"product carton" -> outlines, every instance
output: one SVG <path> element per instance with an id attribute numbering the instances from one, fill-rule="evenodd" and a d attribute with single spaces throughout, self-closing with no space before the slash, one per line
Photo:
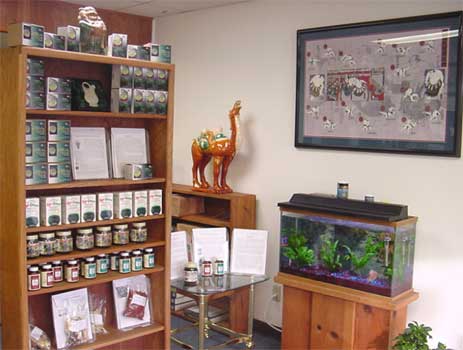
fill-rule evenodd
<path id="1" fill-rule="evenodd" d="M 131 192 L 118 192 L 114 194 L 114 206 L 115 218 L 119 219 L 132 217 L 133 203 L 133 193 Z"/>
<path id="2" fill-rule="evenodd" d="M 41 226 L 52 226 L 61 225 L 62 220 L 61 219 L 61 211 L 62 213 L 61 204 L 61 197 L 57 196 L 53 197 L 40 197 L 41 215 Z"/>
<path id="3" fill-rule="evenodd" d="M 26 163 L 40 163 L 47 162 L 47 144 L 44 142 L 26 142 L 25 149 L 25 159 Z"/>
<path id="4" fill-rule="evenodd" d="M 44 35 L 44 47 L 46 48 L 60 50 L 65 50 L 65 38 L 63 35 L 59 35 L 54 33 L 45 32 Z"/>
<path id="5" fill-rule="evenodd" d="M 123 177 L 128 180 L 139 180 L 148 179 L 153 177 L 153 173 L 151 164 L 146 163 L 148 164 L 125 164 L 123 167 Z"/>
<path id="6" fill-rule="evenodd" d="M 73 26 L 67 25 L 69 26 L 59 27 L 57 29 L 57 34 L 65 37 L 65 49 L 68 51 L 80 52 L 80 28 L 75 26 Z"/>
<path id="7" fill-rule="evenodd" d="M 48 183 L 50 184 L 65 183 L 72 181 L 72 170 L 71 165 L 68 161 L 67 163 L 48 163 Z"/>
<path id="8" fill-rule="evenodd" d="M 26 227 L 38 227 L 40 223 L 40 198 L 36 197 L 32 198 L 26 198 L 25 204 L 26 208 Z"/>
<path id="9" fill-rule="evenodd" d="M 8 37 L 7 39 L 9 47 L 25 45 L 26 46 L 30 46 L 42 48 L 44 47 L 44 27 L 39 25 L 26 23 L 16 23 L 8 25 Z"/>
<path id="10" fill-rule="evenodd" d="M 111 94 L 111 112 L 116 113 L 131 113 L 132 105 L 132 89 L 122 88 L 112 89 Z"/>
<path id="11" fill-rule="evenodd" d="M 156 113 L 156 93 L 155 91 L 147 90 L 143 90 L 143 95 L 145 106 L 145 113 L 152 114 Z"/>
<path id="12" fill-rule="evenodd" d="M 25 179 L 26 185 L 30 185 L 45 184 L 48 182 L 48 170 L 47 163 L 36 163 L 32 164 L 26 164 L 25 169 Z"/>
<path id="13" fill-rule="evenodd" d="M 26 64 L 27 71 L 26 69 L 26 71 L 27 75 L 34 76 L 44 76 L 44 62 L 42 59 L 32 58 L 28 58 Z"/>
<path id="14" fill-rule="evenodd" d="M 133 216 L 136 217 L 142 217 L 147 215 L 148 207 L 148 192 L 145 190 L 141 191 L 135 191 L 133 194 Z"/>
<path id="15" fill-rule="evenodd" d="M 69 94 L 71 94 L 71 90 L 72 80 L 67 78 L 47 77 L 47 84 L 46 82 L 47 89 L 47 93 Z"/>
<path id="16" fill-rule="evenodd" d="M 127 48 L 127 58 L 134 59 L 146 60 L 150 61 L 150 49 L 151 48 L 137 45 L 128 45 Z"/>
<path id="17" fill-rule="evenodd" d="M 67 196 L 62 196 L 62 220 L 64 224 L 73 224 L 80 223 L 81 211 L 81 195 L 69 195 Z"/>
<path id="18" fill-rule="evenodd" d="M 71 94 L 64 94 L 54 93 L 48 92 L 47 95 L 46 109 L 49 110 L 71 110 L 71 102 L 72 97 Z"/>
<path id="19" fill-rule="evenodd" d="M 149 215 L 158 215 L 162 214 L 162 202 L 163 198 L 161 189 L 153 189 L 155 190 L 150 190 L 148 191 L 149 211 Z"/>
<path id="20" fill-rule="evenodd" d="M 168 71 L 166 70 L 159 69 L 155 71 L 154 80 L 155 80 L 154 85 L 154 89 L 157 90 L 164 91 L 168 91 Z"/>
<path id="21" fill-rule="evenodd" d="M 134 67 L 133 70 L 133 85 L 134 89 L 144 89 L 145 87 L 145 82 L 143 74 L 143 68 L 141 67 Z"/>
<path id="22" fill-rule="evenodd" d="M 71 129 L 71 122 L 68 120 L 48 120 L 48 141 L 70 141 Z"/>
<path id="23" fill-rule="evenodd" d="M 171 63 L 171 45 L 157 44 L 149 43 L 144 45 L 146 47 L 150 47 L 151 54 L 150 56 L 150 60 L 154 62 L 169 63 Z"/>
<path id="24" fill-rule="evenodd" d="M 161 91 L 155 91 L 154 94 L 154 105 L 155 103 L 154 111 L 156 114 L 165 115 L 167 114 L 167 92 Z"/>
<path id="25" fill-rule="evenodd" d="M 26 141 L 37 142 L 41 142 L 46 141 L 47 136 L 46 129 L 46 120 L 42 120 L 30 119 L 31 120 L 26 120 Z"/>
<path id="26" fill-rule="evenodd" d="M 132 113 L 145 113 L 145 106 L 143 90 L 141 89 L 133 89 L 132 104 Z"/>
<path id="27" fill-rule="evenodd" d="M 45 109 L 45 93 L 39 92 L 32 92 L 26 91 L 26 109 Z"/>
<path id="28" fill-rule="evenodd" d="M 84 222 L 92 222 L 96 221 L 97 205 L 97 201 L 96 194 L 84 194 L 82 195 L 81 196 L 81 221 Z"/>
<path id="29" fill-rule="evenodd" d="M 134 67 L 129 66 L 125 65 L 113 65 L 112 68 L 112 75 L 111 86 L 113 89 L 116 88 L 130 88 L 130 90 L 133 86 L 133 71 Z"/>
<path id="30" fill-rule="evenodd" d="M 71 160 L 70 147 L 70 143 L 68 142 L 62 142 L 50 141 L 52 142 L 48 142 L 47 146 L 48 150 L 47 155 L 48 153 L 47 161 L 50 163 L 57 163 L 70 162 Z"/>
<path id="31" fill-rule="evenodd" d="M 33 92 L 41 92 L 41 93 L 45 92 L 45 80 L 43 76 L 32 76 L 28 75 L 26 78 L 26 91 Z"/>
<path id="32" fill-rule="evenodd" d="M 128 38 L 126 34 L 122 34 L 114 33 L 108 36 L 108 56 L 126 58 L 127 56 L 127 50 Z"/>
<path id="33" fill-rule="evenodd" d="M 113 219 L 114 204 L 114 198 L 113 193 L 98 193 L 97 196 L 97 209 L 98 211 L 97 220 L 109 220 Z"/>
<path id="34" fill-rule="evenodd" d="M 157 71 L 156 69 L 148 68 L 143 68 L 144 86 L 145 89 L 150 90 L 154 90 L 155 88 L 155 72 Z"/>

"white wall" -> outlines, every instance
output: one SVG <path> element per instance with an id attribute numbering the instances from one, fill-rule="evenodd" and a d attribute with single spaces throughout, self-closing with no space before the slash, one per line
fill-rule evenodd
<path id="1" fill-rule="evenodd" d="M 408 204 L 410 213 L 419 217 L 415 263 L 414 287 L 420 292 L 420 299 L 409 307 L 408 320 L 417 320 L 433 327 L 434 339 L 443 341 L 453 348 L 463 349 L 463 330 L 460 319 L 463 314 L 463 302 L 461 297 L 463 267 L 461 222 L 463 191 L 463 160 L 447 158 L 295 149 L 294 142 L 295 82 L 296 70 L 296 30 L 304 28 L 459 10 L 463 10 L 463 1 L 442 0 L 428 1 L 347 0 L 329 1 L 256 0 L 252 2 L 156 19 L 156 42 L 173 44 L 173 61 L 176 65 L 174 148 L 174 181 L 188 184 L 191 180 L 190 143 L 202 128 L 224 127 L 228 131 L 227 113 L 236 99 L 242 99 L 242 129 L 244 137 L 241 150 L 230 169 L 230 182 L 237 191 L 256 193 L 258 200 L 258 227 L 270 231 L 268 274 L 273 277 L 278 270 L 279 236 L 279 213 L 276 202 L 288 200 L 293 192 L 335 192 L 337 180 L 346 179 L 350 184 L 351 197 L 362 198 L 365 193 L 372 193 L 379 200 Z M 280 305 L 272 302 L 267 316 L 265 310 L 272 291 L 270 282 L 258 289 L 256 317 L 279 324 L 281 316 Z"/>

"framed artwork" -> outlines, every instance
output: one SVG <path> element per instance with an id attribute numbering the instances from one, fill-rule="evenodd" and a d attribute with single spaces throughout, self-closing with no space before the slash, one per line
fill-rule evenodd
<path id="1" fill-rule="evenodd" d="M 423 154 L 459 157 L 461 140 L 462 46 L 462 12 L 453 12 L 433 15 L 302 30 L 297 31 L 297 77 L 295 146 L 300 147 Z"/>

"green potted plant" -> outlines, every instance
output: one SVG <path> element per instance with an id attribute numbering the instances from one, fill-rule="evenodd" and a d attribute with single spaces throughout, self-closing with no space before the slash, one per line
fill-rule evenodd
<path id="1" fill-rule="evenodd" d="M 409 323 L 407 328 L 400 335 L 395 338 L 395 344 L 393 347 L 394 350 L 431 350 L 428 344 L 428 340 L 432 338 L 431 334 L 432 328 L 414 321 Z M 436 350 L 449 350 L 444 344 L 439 342 Z"/>

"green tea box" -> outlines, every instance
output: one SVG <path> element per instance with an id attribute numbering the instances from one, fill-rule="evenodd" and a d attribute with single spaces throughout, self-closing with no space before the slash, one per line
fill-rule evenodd
<path id="1" fill-rule="evenodd" d="M 49 110 L 71 110 L 71 103 L 72 101 L 71 94 L 64 94 L 54 93 L 48 92 L 50 93 L 47 93 L 46 105 L 46 109 Z"/>
<path id="2" fill-rule="evenodd" d="M 133 88 L 136 89 L 144 89 L 145 87 L 145 82 L 143 74 L 143 68 L 139 67 L 134 67 L 133 72 Z"/>
<path id="3" fill-rule="evenodd" d="M 133 89 L 132 104 L 132 113 L 145 113 L 145 106 L 143 90 L 141 89 Z"/>
<path id="4" fill-rule="evenodd" d="M 171 63 L 171 45 L 149 43 L 144 45 L 146 47 L 150 47 L 150 59 L 152 62 Z"/>
<path id="5" fill-rule="evenodd" d="M 70 143 L 68 142 L 50 141 L 47 145 L 47 161 L 50 163 L 57 163 L 70 162 L 71 160 Z"/>
<path id="6" fill-rule="evenodd" d="M 155 85 L 154 74 L 156 70 L 151 68 L 143 68 L 144 86 L 145 89 L 149 90 L 153 90 L 155 89 Z"/>
<path id="7" fill-rule="evenodd" d="M 44 47 L 44 26 L 34 24 L 24 23 L 15 23 L 8 25 L 8 36 L 7 41 L 9 47 L 25 45 L 23 46 L 30 46 L 42 48 Z"/>
<path id="8" fill-rule="evenodd" d="M 26 91 L 33 92 L 41 92 L 41 93 L 45 92 L 45 78 L 42 76 L 32 76 L 28 75 L 26 78 Z"/>
<path id="9" fill-rule="evenodd" d="M 128 45 L 127 48 L 127 58 L 134 59 L 146 60 L 149 61 L 150 59 L 150 49 L 151 48 L 142 46 L 136 45 Z"/>
<path id="10" fill-rule="evenodd" d="M 127 50 L 128 38 L 126 34 L 124 34 L 112 33 L 112 34 L 108 36 L 108 56 L 126 58 L 127 56 Z"/>
<path id="11" fill-rule="evenodd" d="M 51 184 L 64 183 L 71 182 L 72 180 L 72 171 L 71 164 L 68 162 L 64 163 L 48 163 L 48 183 Z"/>
<path id="12" fill-rule="evenodd" d="M 25 202 L 26 212 L 26 227 L 38 227 L 40 223 L 40 198 L 36 197 L 32 198 L 26 198 Z"/>
<path id="13" fill-rule="evenodd" d="M 46 129 L 46 120 L 42 120 L 30 119 L 26 121 L 26 133 L 25 131 L 26 137 L 26 141 L 37 142 L 42 142 L 46 141 L 47 136 Z"/>
<path id="14" fill-rule="evenodd" d="M 156 114 L 165 115 L 167 114 L 167 92 L 161 91 L 155 91 L 155 112 Z"/>
<path id="15" fill-rule="evenodd" d="M 116 219 L 130 218 L 132 217 L 133 201 L 133 193 L 131 192 L 118 192 L 114 194 L 114 213 Z"/>
<path id="16" fill-rule="evenodd" d="M 68 51 L 80 52 L 80 27 L 73 26 L 67 25 L 69 26 L 58 27 L 57 30 L 57 34 L 65 37 L 65 50 Z"/>
<path id="17" fill-rule="evenodd" d="M 148 191 L 144 190 L 140 191 L 137 191 L 133 192 L 133 216 L 136 217 L 142 217 L 147 215 L 148 205 Z"/>
<path id="18" fill-rule="evenodd" d="M 71 94 L 71 86 L 72 82 L 71 79 L 65 78 L 47 77 L 46 85 L 47 87 L 47 93 L 69 94 Z"/>
<path id="19" fill-rule="evenodd" d="M 35 163 L 33 164 L 26 164 L 25 169 L 25 179 L 26 185 L 48 184 L 48 170 L 47 163 Z"/>
<path id="20" fill-rule="evenodd" d="M 123 175 L 124 179 L 131 180 L 141 180 L 151 178 L 153 177 L 152 165 L 148 163 L 144 163 L 146 164 L 125 164 L 123 167 Z"/>
<path id="21" fill-rule="evenodd" d="M 25 162 L 28 163 L 40 163 L 47 162 L 47 144 L 44 142 L 26 142 L 25 151 Z"/>
<path id="22" fill-rule="evenodd" d="M 111 86 L 113 89 L 116 88 L 130 88 L 130 90 L 133 86 L 133 71 L 134 67 L 129 66 L 125 65 L 113 65 L 112 68 L 112 75 Z"/>
<path id="23" fill-rule="evenodd" d="M 116 113 L 131 113 L 132 103 L 132 89 L 122 88 L 112 89 L 111 94 L 111 112 Z"/>
<path id="24" fill-rule="evenodd" d="M 92 222 L 96 221 L 97 203 L 96 194 L 82 194 L 81 197 L 81 222 Z"/>
<path id="25" fill-rule="evenodd" d="M 29 58 L 28 57 L 26 66 L 27 68 L 27 75 L 32 76 L 44 76 L 44 61 L 41 59 L 33 58 Z"/>
<path id="26" fill-rule="evenodd" d="M 97 220 L 109 220 L 113 219 L 114 202 L 114 198 L 113 193 L 98 193 L 97 196 Z"/>
<path id="27" fill-rule="evenodd" d="M 163 198 L 161 189 L 153 189 L 155 190 L 150 190 L 148 191 L 149 211 L 149 215 L 158 215 L 162 214 L 162 198 Z"/>
<path id="28" fill-rule="evenodd" d="M 65 50 L 65 38 L 63 35 L 59 35 L 54 33 L 45 32 L 44 35 L 44 47 L 50 49 L 61 50 Z"/>
<path id="29" fill-rule="evenodd" d="M 144 99 L 145 105 L 145 113 L 148 113 L 153 114 L 156 112 L 155 95 L 156 92 L 151 90 L 143 90 Z"/>
<path id="30" fill-rule="evenodd" d="M 51 197 L 40 197 L 41 217 L 41 226 L 52 226 L 61 225 L 62 220 L 61 219 L 61 211 L 62 213 L 61 204 L 62 204 L 60 196 L 55 196 Z"/>
<path id="31" fill-rule="evenodd" d="M 62 196 L 62 218 L 63 224 L 73 224 L 80 223 L 81 211 L 81 199 L 80 195 L 68 195 L 66 196 Z"/>
<path id="32" fill-rule="evenodd" d="M 168 91 L 168 71 L 166 70 L 159 69 L 155 71 L 154 81 L 155 80 L 154 84 L 155 90 L 166 91 Z"/>
<path id="33" fill-rule="evenodd" d="M 70 141 L 71 131 L 71 122 L 68 120 L 48 120 L 48 141 Z"/>
<path id="34" fill-rule="evenodd" d="M 26 91 L 26 109 L 34 109 L 41 110 L 45 109 L 45 101 L 46 103 L 45 93 L 39 92 L 34 92 Z"/>

